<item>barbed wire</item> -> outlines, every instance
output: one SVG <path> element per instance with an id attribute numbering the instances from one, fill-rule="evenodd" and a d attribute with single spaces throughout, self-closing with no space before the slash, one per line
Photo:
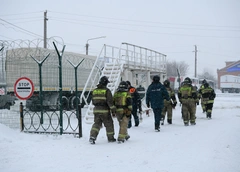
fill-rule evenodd
<path id="1" fill-rule="evenodd" d="M 44 40 L 42 39 L 26 40 L 19 39 L 17 40 L 0 40 L 0 46 L 4 47 L 6 49 L 23 48 L 28 48 L 32 47 L 36 48 L 37 47 L 43 47 Z M 47 42 L 47 48 L 50 49 L 54 48 L 53 43 L 54 41 L 56 45 L 59 45 L 63 46 L 64 45 L 64 41 L 61 37 L 57 36 L 52 36 L 54 37 L 51 37 L 46 40 Z"/>

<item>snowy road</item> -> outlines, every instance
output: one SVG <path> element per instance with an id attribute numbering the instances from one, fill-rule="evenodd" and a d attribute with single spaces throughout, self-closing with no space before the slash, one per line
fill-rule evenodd
<path id="1" fill-rule="evenodd" d="M 214 106 L 212 120 L 207 120 L 198 105 L 197 112 L 196 126 L 191 126 L 185 127 L 181 119 L 180 107 L 179 106 L 174 110 L 173 119 L 173 124 L 161 126 L 161 133 L 155 133 L 153 126 L 153 114 L 148 117 L 143 114 L 143 121 L 139 127 L 133 127 L 128 131 L 131 136 L 130 140 L 123 144 L 111 143 L 107 142 L 106 136 L 104 127 L 100 132 L 96 144 L 92 145 L 88 142 L 91 125 L 83 123 L 83 137 L 79 139 L 69 135 L 37 135 L 20 133 L 19 130 L 14 130 L 0 124 L 0 171 L 3 172 L 66 172 L 77 172 L 81 171 L 88 172 L 102 171 L 109 172 L 115 171 L 142 172 L 207 172 L 240 172 L 240 105 L 240 94 L 218 94 Z M 115 135 L 117 138 L 118 124 L 115 118 Z"/>

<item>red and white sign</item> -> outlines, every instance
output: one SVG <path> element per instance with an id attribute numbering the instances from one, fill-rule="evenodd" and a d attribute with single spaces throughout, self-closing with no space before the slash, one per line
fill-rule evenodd
<path id="1" fill-rule="evenodd" d="M 5 89 L 4 88 L 0 88 L 0 95 L 5 95 Z"/>
<path id="2" fill-rule="evenodd" d="M 14 90 L 15 94 L 18 98 L 22 100 L 26 100 L 30 98 L 32 95 L 34 91 L 34 87 L 33 83 L 29 78 L 25 77 L 23 77 L 19 78 L 15 83 L 14 86 Z"/>

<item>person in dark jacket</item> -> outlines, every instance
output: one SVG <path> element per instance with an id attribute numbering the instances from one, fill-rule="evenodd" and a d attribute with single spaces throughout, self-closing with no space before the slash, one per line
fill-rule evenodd
<path id="1" fill-rule="evenodd" d="M 116 140 L 114 137 L 114 129 L 113 120 L 111 114 L 115 117 L 116 109 L 113 103 L 113 97 L 111 91 L 107 88 L 107 84 L 110 82 L 106 76 L 102 76 L 100 80 L 98 86 L 97 84 L 97 88 L 93 90 L 92 97 L 92 102 L 94 106 L 95 106 L 93 110 L 94 118 L 94 122 L 91 129 L 90 133 L 90 137 L 89 141 L 91 144 L 95 144 L 95 142 L 103 123 L 106 128 L 106 132 L 108 140 L 108 142 L 115 142 Z"/>
<path id="2" fill-rule="evenodd" d="M 155 131 L 160 131 L 160 125 L 161 115 L 164 104 L 164 100 L 165 98 L 168 102 L 170 100 L 169 95 L 166 89 L 160 82 L 160 77 L 157 75 L 153 77 L 153 82 L 149 86 L 146 93 L 146 103 L 148 108 L 152 108 L 154 113 L 155 127 Z"/>
<path id="3" fill-rule="evenodd" d="M 128 85 L 128 91 L 130 92 L 132 100 L 132 112 L 131 112 L 132 114 L 129 119 L 128 128 L 131 128 L 132 126 L 132 120 L 131 122 L 132 115 L 134 118 L 135 126 L 138 126 L 139 124 L 139 118 L 137 114 L 137 110 L 139 109 L 139 113 L 142 113 L 141 100 L 140 96 L 136 88 L 132 86 L 131 85 L 130 81 L 126 81 L 126 82 Z"/>

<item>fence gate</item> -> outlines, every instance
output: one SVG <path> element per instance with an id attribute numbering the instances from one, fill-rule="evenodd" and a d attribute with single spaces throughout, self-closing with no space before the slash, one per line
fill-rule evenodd
<path id="1" fill-rule="evenodd" d="M 48 111 L 44 111 L 43 113 L 43 117 L 41 120 L 41 112 L 39 111 L 31 111 L 25 107 L 24 107 L 22 103 L 20 103 L 20 121 L 21 131 L 29 133 L 42 133 L 55 134 L 59 134 L 60 132 L 60 111 L 58 110 Z M 76 113 L 76 110 L 63 110 L 62 120 L 63 126 L 63 130 L 62 134 L 71 134 L 75 135 L 80 138 L 81 136 L 82 138 L 82 121 L 81 108 L 80 105 L 78 109 L 80 113 Z"/>

